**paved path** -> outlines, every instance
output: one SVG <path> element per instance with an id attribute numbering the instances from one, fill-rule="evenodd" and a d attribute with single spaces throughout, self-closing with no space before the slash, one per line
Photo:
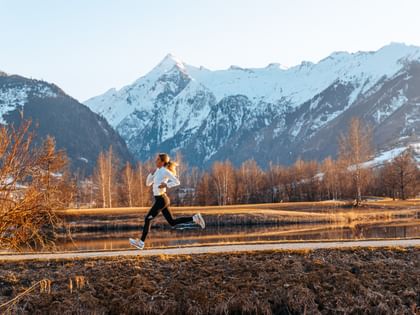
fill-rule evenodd
<path id="1" fill-rule="evenodd" d="M 400 246 L 405 247 L 420 246 L 420 239 L 401 239 L 399 240 L 386 240 L 364 241 L 321 242 L 293 243 L 248 244 L 189 247 L 161 249 L 147 249 L 142 251 L 133 249 L 133 250 L 100 251 L 84 252 L 47 253 L 43 254 L 0 254 L 0 262 L 6 260 L 8 261 L 42 259 L 70 259 L 81 258 L 104 257 L 129 256 L 137 255 L 148 256 L 165 254 L 164 255 L 192 254 L 213 253 L 237 252 L 250 251 L 275 250 L 294 250 L 309 249 L 332 248 L 376 247 Z"/>

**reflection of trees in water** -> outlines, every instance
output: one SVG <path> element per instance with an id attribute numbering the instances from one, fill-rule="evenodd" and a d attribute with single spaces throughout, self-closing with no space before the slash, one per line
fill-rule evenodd
<path id="1" fill-rule="evenodd" d="M 351 229 L 352 234 L 354 239 L 362 239 L 364 238 L 363 227 L 357 224 L 350 227 Z"/>
<path id="2" fill-rule="evenodd" d="M 411 226 L 404 225 L 398 226 L 370 226 L 356 225 L 352 227 L 352 232 L 355 239 L 378 238 L 401 238 L 416 237 L 420 236 L 420 222 L 419 225 Z"/>
<path id="3" fill-rule="evenodd" d="M 152 230 L 148 242 L 148 246 L 153 247 L 176 246 L 231 243 L 240 242 L 290 241 L 329 240 L 359 239 L 382 238 L 403 238 L 420 236 L 420 224 L 413 223 L 406 225 L 393 226 L 389 225 L 356 224 L 348 225 L 306 224 L 302 225 L 298 224 L 287 226 L 245 226 L 223 227 L 210 227 L 203 230 L 199 229 L 189 230 L 167 229 L 157 228 Z M 70 242 L 63 239 L 59 247 L 63 249 L 70 250 L 78 249 L 82 250 L 89 249 L 129 249 L 127 238 L 137 236 L 141 231 L 140 229 L 135 231 L 125 231 L 114 233 L 87 233 L 74 237 L 75 244 L 71 246 Z"/>

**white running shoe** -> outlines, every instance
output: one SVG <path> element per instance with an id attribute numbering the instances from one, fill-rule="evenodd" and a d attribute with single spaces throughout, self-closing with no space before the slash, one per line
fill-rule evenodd
<path id="1" fill-rule="evenodd" d="M 203 230 L 205 227 L 205 222 L 201 214 L 199 213 L 198 213 L 193 216 L 193 220 L 196 224 L 200 225 Z"/>
<path id="2" fill-rule="evenodd" d="M 144 246 L 144 242 L 141 240 L 137 240 L 139 241 L 135 240 L 137 239 L 129 238 L 129 241 L 130 245 L 131 245 L 137 248 L 138 249 L 143 250 Z"/>

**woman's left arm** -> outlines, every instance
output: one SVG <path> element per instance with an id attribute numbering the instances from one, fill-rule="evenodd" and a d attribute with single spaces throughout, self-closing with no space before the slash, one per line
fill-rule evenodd
<path id="1" fill-rule="evenodd" d="M 169 179 L 167 183 L 167 187 L 169 188 L 174 187 L 180 185 L 180 181 L 179 180 L 173 173 L 168 170 L 167 171 L 167 175 Z"/>

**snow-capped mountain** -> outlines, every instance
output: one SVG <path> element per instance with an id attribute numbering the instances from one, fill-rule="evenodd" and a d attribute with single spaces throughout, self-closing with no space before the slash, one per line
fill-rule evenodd
<path id="1" fill-rule="evenodd" d="M 35 128 L 36 137 L 35 141 L 39 142 L 48 135 L 54 136 L 57 148 L 65 150 L 70 160 L 73 169 L 78 168 L 86 174 L 91 173 L 95 165 L 100 152 L 108 149 L 111 144 L 114 151 L 122 161 L 132 161 L 132 157 L 128 150 L 125 142 L 113 129 L 104 118 L 93 112 L 86 106 L 78 102 L 66 94 L 56 85 L 43 81 L 25 78 L 17 75 L 8 75 L 3 72 L 0 76 L 0 124 L 13 124 L 18 125 L 22 119 L 21 113 L 25 119 L 31 119 Z"/>
<path id="2" fill-rule="evenodd" d="M 181 151 L 191 165 L 207 166 L 215 160 L 231 159 L 236 165 L 249 158 L 253 158 L 264 167 L 270 161 L 287 164 L 292 163 L 297 157 L 321 159 L 328 155 L 335 155 L 338 134 L 346 128 L 352 116 L 359 116 L 373 127 L 375 144 L 382 150 L 405 141 L 415 141 L 420 134 L 420 47 L 393 43 L 373 52 L 336 52 L 316 63 L 304 62 L 297 66 L 286 69 L 274 63 L 264 68 L 241 68 L 233 65 L 229 69 L 213 71 L 202 67 L 192 66 L 169 54 L 151 71 L 131 84 L 119 90 L 112 89 L 85 102 L 92 110 L 104 116 L 121 135 L 137 158 L 145 159 L 159 151 Z"/>

